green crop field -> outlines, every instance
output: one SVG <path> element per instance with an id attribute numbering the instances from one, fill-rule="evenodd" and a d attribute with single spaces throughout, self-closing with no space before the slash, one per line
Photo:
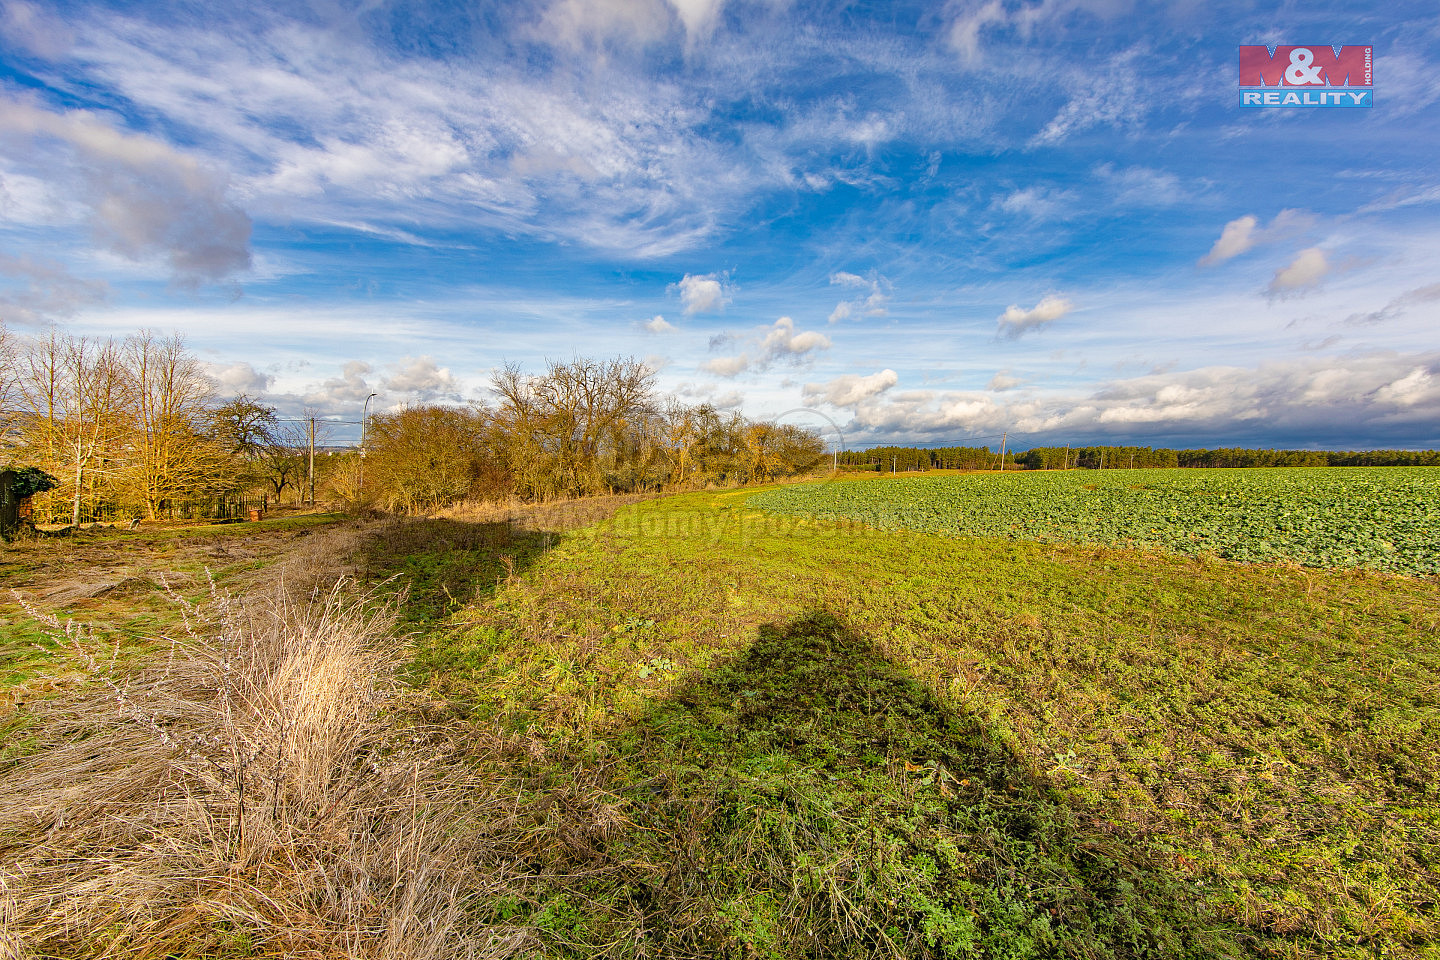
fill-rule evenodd
<path id="1" fill-rule="evenodd" d="M 1237 561 L 1285 561 L 1326 568 L 1362 567 L 1418 575 L 1440 573 L 1440 469 L 1402 468 L 1120 470 L 1019 473 L 1008 475 L 921 476 L 802 485 L 764 492 L 751 499 L 751 505 L 768 511 L 856 521 L 875 528 L 914 530 L 952 535 L 1135 546 L 1192 555 L 1211 554 Z"/>

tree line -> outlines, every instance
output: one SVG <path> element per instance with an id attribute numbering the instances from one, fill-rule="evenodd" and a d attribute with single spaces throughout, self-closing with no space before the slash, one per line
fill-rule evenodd
<path id="1" fill-rule="evenodd" d="M 332 497 L 351 505 L 415 512 L 458 501 L 512 497 L 541 500 L 616 492 L 654 491 L 762 482 L 811 471 L 825 458 L 824 442 L 812 432 L 658 394 L 651 369 L 635 359 L 574 359 L 532 374 L 511 363 L 490 378 L 494 401 L 463 406 L 417 405 L 375 415 L 365 424 L 362 449 L 324 458 Z M 275 408 L 247 395 L 223 402 L 202 365 L 179 338 L 145 331 L 120 339 L 69 336 L 57 329 L 19 339 L 0 326 L 0 464 L 39 468 L 55 483 L 36 506 L 55 516 L 62 504 L 72 524 L 102 508 L 157 519 L 180 502 L 251 495 L 280 498 L 300 491 L 311 468 L 301 425 L 280 419 Z"/>
<path id="2" fill-rule="evenodd" d="M 1440 451 L 1383 450 L 1361 451 L 1310 451 L 1238 448 L 1197 449 L 1154 448 L 1146 446 L 1103 445 L 1097 446 L 1044 446 L 1013 453 L 1005 459 L 1006 465 L 1030 469 L 1088 469 L 1217 467 L 1435 466 L 1440 466 Z M 840 453 L 839 463 L 852 469 L 903 472 L 941 469 L 994 470 L 1001 467 L 1001 453 L 981 447 L 942 447 L 932 448 L 885 446 Z"/>
<path id="3" fill-rule="evenodd" d="M 810 472 L 825 460 L 825 444 L 814 432 L 792 425 L 747 419 L 738 412 L 724 412 L 708 404 L 691 405 L 656 392 L 653 372 L 640 361 L 628 359 L 549 361 L 543 373 L 527 373 L 513 363 L 498 369 L 490 379 L 495 402 L 464 407 L 409 407 L 369 419 L 363 468 L 370 497 L 386 509 L 415 511 L 454 501 L 509 496 L 542 500 L 610 493 L 690 489 L 764 482 Z"/>

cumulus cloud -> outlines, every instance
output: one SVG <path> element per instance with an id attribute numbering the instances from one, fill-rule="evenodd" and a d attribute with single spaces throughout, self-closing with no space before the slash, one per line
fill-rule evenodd
<path id="1" fill-rule="evenodd" d="M 851 408 L 894 387 L 898 382 L 898 374 L 889 368 L 867 376 L 843 375 L 825 383 L 805 384 L 801 391 L 805 403 L 823 403 L 842 408 Z"/>
<path id="2" fill-rule="evenodd" d="M 36 259 L 28 255 L 15 257 L 0 252 L 0 275 L 19 282 L 0 288 L 0 319 L 25 326 L 72 315 L 78 308 L 105 300 L 108 294 L 108 286 L 104 281 L 80 279 L 74 276 L 61 264 L 52 261 Z"/>
<path id="3" fill-rule="evenodd" d="M 748 340 L 750 348 L 735 356 L 712 359 L 701 364 L 701 369 L 725 377 L 732 377 L 747 371 L 761 372 L 782 361 L 797 365 L 801 364 L 813 353 L 827 349 L 831 346 L 830 338 L 818 332 L 797 330 L 792 318 L 784 316 L 768 327 L 763 328 Z"/>
<path id="4" fill-rule="evenodd" d="M 1040 330 L 1074 310 L 1074 303 L 1068 299 L 1051 295 L 1044 298 L 1032 309 L 1025 310 L 1014 304 L 1010 305 L 998 319 L 997 336 L 1003 339 L 1015 339 L 1032 330 Z"/>
<path id="5" fill-rule="evenodd" d="M 786 315 L 777 320 L 765 335 L 761 343 L 762 356 L 769 360 L 788 358 L 799 358 L 813 351 L 827 349 L 831 346 L 831 338 L 814 331 L 796 331 L 794 320 Z"/>
<path id="6" fill-rule="evenodd" d="M 371 393 L 378 392 L 366 378 L 374 371 L 371 365 L 363 361 L 355 360 L 344 364 L 340 376 L 328 379 L 305 393 L 303 402 L 324 412 L 356 403 L 362 403 Z"/>
<path id="7" fill-rule="evenodd" d="M 461 392 L 460 385 L 447 368 L 441 368 L 431 356 L 403 357 L 395 366 L 393 371 L 382 383 L 383 389 L 393 393 L 408 394 L 411 399 L 422 401 L 445 399 L 459 399 Z"/>
<path id="8" fill-rule="evenodd" d="M 92 232 L 104 248 L 136 261 L 159 255 L 167 261 L 176 279 L 186 283 L 222 279 L 250 267 L 251 219 L 226 198 L 227 182 L 221 173 L 151 137 L 124 133 L 86 110 L 57 114 L 17 101 L 0 101 L 0 147 L 21 162 L 55 177 L 66 178 L 85 205 Z"/>
<path id="9" fill-rule="evenodd" d="M 1259 221 L 1255 215 L 1246 215 L 1226 223 L 1220 237 L 1209 252 L 1199 260 L 1199 266 L 1206 266 L 1222 262 L 1244 253 L 1255 245 L 1255 231 Z"/>
<path id="10" fill-rule="evenodd" d="M 673 332 L 677 329 L 675 326 L 664 319 L 662 315 L 657 315 L 649 320 L 641 323 L 641 326 L 650 333 L 661 334 Z"/>
<path id="11" fill-rule="evenodd" d="M 1406 312 L 1410 307 L 1421 304 L 1440 302 L 1440 282 L 1405 292 L 1392 300 L 1379 310 L 1373 312 L 1352 314 L 1345 319 L 1344 323 L 1351 325 L 1370 325 L 1384 322 L 1395 318 Z"/>
<path id="12" fill-rule="evenodd" d="M 1024 381 L 1019 378 L 1010 375 L 1008 371 L 1003 370 L 996 372 L 987 385 L 988 390 L 999 392 L 1010 390 L 1022 385 Z"/>
<path id="13" fill-rule="evenodd" d="M 1258 244 L 1277 241 L 1301 232 L 1315 223 L 1315 217 L 1305 211 L 1287 208 L 1279 212 L 1267 227 L 1261 228 L 1259 218 L 1254 215 L 1246 215 L 1229 222 L 1224 227 L 1220 236 L 1207 254 L 1198 261 L 1198 266 L 1208 266 L 1220 263 L 1245 253 Z"/>
<path id="14" fill-rule="evenodd" d="M 727 378 L 736 376 L 750 367 L 750 358 L 748 354 L 743 353 L 736 356 L 715 358 L 702 362 L 700 366 L 702 370 Z"/>
<path id="15" fill-rule="evenodd" d="M 1290 264 L 1276 271 L 1272 280 L 1266 289 L 1266 293 L 1272 298 L 1293 294 L 1300 294 L 1315 288 L 1325 276 L 1332 272 L 1333 267 L 1324 251 L 1316 246 L 1300 252 Z"/>
<path id="16" fill-rule="evenodd" d="M 207 374 L 215 381 L 219 395 L 227 397 L 234 397 L 243 394 L 254 397 L 265 393 L 273 383 L 274 377 L 256 370 L 249 362 L 238 361 L 225 364 L 207 363 Z"/>
<path id="17" fill-rule="evenodd" d="M 841 301 L 829 315 L 828 322 L 833 324 L 846 319 L 865 317 L 887 316 L 892 287 L 888 279 L 876 273 L 867 278 L 850 272 L 840 271 L 830 275 L 830 284 L 864 291 L 864 295 L 857 298 Z"/>
<path id="18" fill-rule="evenodd" d="M 676 286 L 680 294 L 684 315 L 689 315 L 721 311 L 730 301 L 722 275 L 712 273 L 704 275 L 694 275 L 686 274 Z"/>

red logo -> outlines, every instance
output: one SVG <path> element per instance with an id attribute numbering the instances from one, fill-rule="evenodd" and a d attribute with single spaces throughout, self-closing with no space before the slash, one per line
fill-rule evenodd
<path id="1" fill-rule="evenodd" d="M 1372 87 L 1372 47 L 1368 45 L 1342 46 L 1338 51 L 1330 45 L 1276 46 L 1273 52 L 1266 45 L 1241 45 L 1239 49 L 1239 87 L 1281 86 L 1294 87 L 1343 86 Z"/>

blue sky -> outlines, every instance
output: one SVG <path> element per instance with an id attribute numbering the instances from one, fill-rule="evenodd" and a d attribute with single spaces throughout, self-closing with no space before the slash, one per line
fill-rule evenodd
<path id="1" fill-rule="evenodd" d="M 942 443 L 1009 432 L 1020 446 L 1072 442 L 1335 447 L 1440 447 L 1440 17 L 1431 1 L 1376 4 L 968 0 L 920 4 L 704 0 L 550 0 L 534 3 L 44 3 L 0 2 L 0 318 L 21 334 L 54 321 L 84 335 L 179 330 L 226 391 L 259 394 L 285 411 L 355 420 L 369 392 L 379 405 L 485 400 L 489 371 L 500 363 L 625 354 L 649 360 L 664 391 L 761 416 L 839 425 L 850 447 L 886 441 Z M 1237 103 L 1238 44 L 1373 44 L 1376 98 L 1373 110 L 1241 110 Z"/>

